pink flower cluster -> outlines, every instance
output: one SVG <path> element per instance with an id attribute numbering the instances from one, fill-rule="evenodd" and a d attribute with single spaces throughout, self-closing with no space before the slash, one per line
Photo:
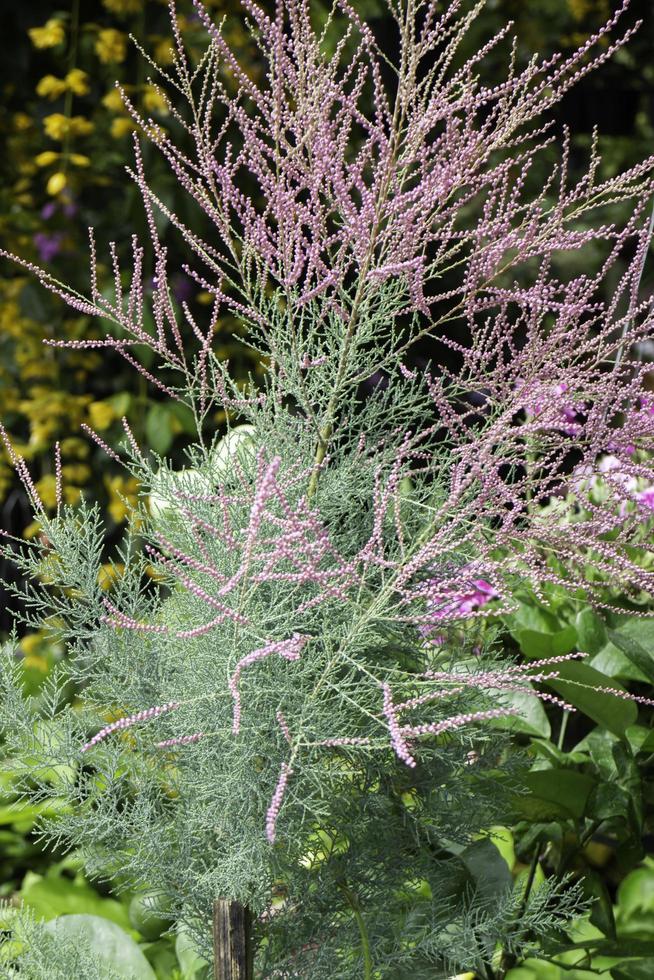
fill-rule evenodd
<path id="1" fill-rule="evenodd" d="M 181 702 L 171 701 L 171 702 L 140 711 L 130 716 L 122 718 L 106 726 L 82 747 L 81 752 L 85 752 L 115 732 L 125 730 L 136 724 L 148 721 L 158 717 L 179 707 Z"/>

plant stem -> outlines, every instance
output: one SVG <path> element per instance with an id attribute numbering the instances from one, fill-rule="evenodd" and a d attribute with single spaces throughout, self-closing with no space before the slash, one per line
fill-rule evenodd
<path id="1" fill-rule="evenodd" d="M 372 969 L 372 959 L 369 938 L 366 925 L 362 915 L 358 899 L 351 891 L 344 881 L 338 883 L 339 888 L 352 911 L 359 930 L 361 941 L 361 948 L 363 959 L 363 976 L 364 980 L 372 980 L 373 974 Z"/>

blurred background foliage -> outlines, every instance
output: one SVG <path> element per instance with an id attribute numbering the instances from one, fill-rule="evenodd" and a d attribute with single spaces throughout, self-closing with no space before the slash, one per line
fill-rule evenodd
<path id="1" fill-rule="evenodd" d="M 139 197 L 125 173 L 134 128 L 114 84 L 117 80 L 146 115 L 166 124 L 166 108 L 149 78 L 152 71 L 128 35 L 164 67 L 171 59 L 169 16 L 166 0 L 33 0 L 23 4 L 3 2 L 0 13 L 3 48 L 0 69 L 0 237 L 3 247 L 45 267 L 83 292 L 87 285 L 87 227 L 95 227 L 101 256 L 112 240 L 124 255 L 132 232 L 147 240 Z M 492 838 L 514 881 L 536 888 L 542 876 L 573 873 L 596 903 L 577 928 L 578 951 L 559 953 L 554 936 L 548 959 L 512 965 L 510 980 L 583 980 L 600 972 L 616 980 L 645 980 L 654 976 L 654 738 L 651 711 L 565 690 L 580 712 L 573 718 L 533 701 L 538 711 L 516 739 L 532 758 L 532 781 L 510 827 L 496 828 Z M 111 445 L 122 435 L 121 417 L 126 415 L 141 444 L 182 464 L 184 446 L 196 433 L 185 412 L 163 400 L 115 351 L 53 350 L 42 339 L 92 339 L 100 334 L 89 318 L 72 314 L 22 271 L 6 264 L 0 284 L 0 418 L 31 469 L 44 503 L 54 507 L 54 442 L 60 441 L 67 499 L 98 499 L 108 519 L 108 541 L 116 540 L 139 487 L 79 432 L 81 422 L 90 425 Z M 150 914 L 142 894 L 117 901 L 102 886 L 85 881 L 78 858 L 42 847 L 38 833 L 39 807 L 24 805 L 12 790 L 12 759 L 5 758 L 0 772 L 0 897 L 23 901 L 46 919 L 67 913 L 84 913 L 109 921 L 132 936 L 159 978 L 199 980 L 206 972 L 184 934 L 167 936 L 165 908 Z M 643 25 L 629 46 L 570 92 L 557 111 L 556 133 L 572 130 L 572 176 L 584 166 L 596 126 L 606 174 L 614 173 L 654 152 L 654 11 L 650 0 L 633 0 L 624 24 L 643 18 Z M 593 682 L 646 694 L 654 680 L 654 626 L 632 616 L 627 602 L 622 616 L 604 621 L 579 603 L 557 593 L 547 610 L 527 595 L 509 626 L 513 653 L 527 659 L 560 654 L 577 647 L 592 654 Z M 512 18 L 522 57 L 564 51 L 583 43 L 617 7 L 613 0 L 488 0 L 466 43 L 468 52 Z M 39 533 L 7 459 L 0 453 L 0 527 L 26 537 Z M 36 696 L 52 665 L 66 653 L 41 633 L 28 633 L 19 640 L 26 695 Z M 187 204 L 162 161 L 144 142 L 145 165 L 155 192 L 183 216 Z M 221 320 L 214 349 L 243 376 L 258 368 L 234 337 L 238 324 Z M 255 76 L 260 70 L 243 19 L 230 15 L 226 34 Z M 394 40 L 381 0 L 360 0 L 355 4 L 390 50 Z M 189 0 L 178 3 L 178 24 L 187 45 L 199 55 L 205 42 Z M 200 307 L 209 300 L 181 270 L 173 281 L 176 301 Z M 488 81 L 502 79 L 506 60 L 498 50 L 484 65 Z M 204 0 L 217 13 L 236 14 L 239 0 Z M 12 627 L 3 593 L 0 632 Z M 209 436 L 226 421 L 218 412 L 208 423 Z M 171 261 L 181 269 L 184 259 L 173 239 Z M 650 261 L 642 289 L 651 291 L 654 275 Z M 106 564 L 105 584 L 109 588 L 116 568 Z"/>

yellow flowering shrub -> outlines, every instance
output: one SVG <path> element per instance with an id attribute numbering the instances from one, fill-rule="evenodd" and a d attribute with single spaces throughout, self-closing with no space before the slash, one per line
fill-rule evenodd
<path id="1" fill-rule="evenodd" d="M 59 46 L 65 39 L 65 31 L 62 21 L 56 18 L 51 18 L 43 26 L 30 29 L 28 33 L 33 45 L 37 48 L 44 49 Z"/>
<path id="2" fill-rule="evenodd" d="M 127 38 L 124 33 L 112 28 L 100 30 L 95 45 L 95 51 L 101 62 L 105 64 L 116 63 L 121 63 L 125 58 L 127 51 Z"/>
<path id="3" fill-rule="evenodd" d="M 17 45 L 23 44 L 21 60 L 29 66 L 24 78 L 0 82 L 0 92 L 10 110 L 0 115 L 5 164 L 0 189 L 0 238 L 4 247 L 50 269 L 84 293 L 88 288 L 87 268 L 78 256 L 86 252 L 86 228 L 93 223 L 103 241 L 123 242 L 126 213 L 117 203 L 124 199 L 124 158 L 115 145 L 135 130 L 115 83 L 145 112 L 165 124 L 168 108 L 164 99 L 127 35 L 133 34 L 163 67 L 173 59 L 166 2 L 159 0 L 103 0 L 90 11 L 82 3 L 70 13 L 39 22 L 38 12 Z M 87 340 L 97 336 L 95 325 L 85 316 L 72 316 L 25 277 L 12 270 L 0 279 L 0 419 L 29 466 L 46 508 L 55 508 L 54 442 L 60 442 L 64 501 L 74 504 L 82 494 L 102 502 L 118 526 L 123 522 L 127 508 L 137 500 L 138 486 L 113 477 L 113 462 L 79 430 L 82 423 L 101 433 L 108 444 L 116 447 L 123 434 L 120 418 L 126 413 L 140 443 L 147 449 L 156 427 L 149 421 L 159 409 L 145 386 L 130 398 L 121 392 L 133 388 L 133 370 L 114 354 L 85 349 L 62 351 L 43 346 L 43 339 Z M 204 39 L 191 14 L 191 0 L 180 0 L 179 27 L 200 56 Z M 160 420 L 173 457 L 185 437 L 184 425 L 172 414 Z M 0 450 L 0 505 L 19 485 L 4 450 Z M 14 512 L 12 531 L 30 536 L 41 533 L 38 521 L 24 527 L 26 510 Z M 221 9 L 235 9 L 238 0 L 222 0 Z M 181 282 L 180 297 L 187 301 L 190 284 Z M 99 271 L 109 281 L 113 276 L 106 266 Z M 200 302 L 196 289 L 191 302 Z"/>
<path id="4" fill-rule="evenodd" d="M 113 119 L 110 125 L 110 131 L 112 138 L 119 139 L 127 135 L 135 130 L 135 126 L 131 119 L 122 116 Z"/>
<path id="5" fill-rule="evenodd" d="M 144 0 L 102 0 L 103 5 L 108 11 L 119 16 L 124 16 L 139 13 L 143 8 L 144 4 Z"/>
<path id="6" fill-rule="evenodd" d="M 139 484 L 135 478 L 119 474 L 111 476 L 105 476 L 104 481 L 109 499 L 108 510 L 116 525 L 124 522 L 130 510 L 137 505 Z"/>
<path id="7" fill-rule="evenodd" d="M 76 136 L 87 135 L 92 132 L 94 127 L 91 121 L 82 116 L 75 116 L 69 117 L 61 113 L 53 113 L 43 118 L 43 124 L 45 132 L 51 139 L 61 141 L 65 140 L 68 136 Z"/>
<path id="8" fill-rule="evenodd" d="M 65 81 L 63 79 L 59 79 L 49 74 L 40 79 L 36 87 L 36 91 L 38 95 L 52 100 L 57 98 L 63 94 L 67 88 Z"/>

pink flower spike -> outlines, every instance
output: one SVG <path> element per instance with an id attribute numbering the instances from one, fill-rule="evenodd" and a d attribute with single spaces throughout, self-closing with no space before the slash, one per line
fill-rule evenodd
<path id="1" fill-rule="evenodd" d="M 187 745 L 196 743 L 205 736 L 202 732 L 192 734 L 169 739 L 155 743 L 157 748 L 161 749 Z"/>
<path id="2" fill-rule="evenodd" d="M 244 668 L 275 653 L 288 661 L 299 660 L 300 652 L 310 637 L 294 634 L 289 640 L 273 641 L 243 657 L 237 664 L 228 685 L 234 701 L 232 733 L 237 735 L 240 731 L 241 703 L 239 687 L 240 676 Z"/>
<path id="3" fill-rule="evenodd" d="M 59 440 L 55 444 L 55 489 L 56 507 L 58 512 L 60 511 L 63 503 L 62 482 L 62 474 L 61 451 Z"/>
<path id="4" fill-rule="evenodd" d="M 396 711 L 393 704 L 391 689 L 388 684 L 383 684 L 383 712 L 387 720 L 392 745 L 397 755 L 405 764 L 411 768 L 416 768 L 416 762 L 411 754 L 404 738 L 397 719 Z"/>
<path id="5" fill-rule="evenodd" d="M 289 778 L 292 774 L 292 770 L 290 766 L 284 762 L 281 767 L 281 771 L 276 788 L 266 815 L 266 835 L 270 845 L 274 844 L 276 836 L 276 825 L 283 798 Z"/>
<path id="6" fill-rule="evenodd" d="M 130 716 L 122 718 L 106 726 L 81 748 L 81 752 L 87 751 L 113 733 L 120 730 L 124 730 L 138 723 L 149 721 L 163 714 L 176 709 L 180 706 L 180 702 L 169 702 L 169 703 L 144 710 Z"/>

